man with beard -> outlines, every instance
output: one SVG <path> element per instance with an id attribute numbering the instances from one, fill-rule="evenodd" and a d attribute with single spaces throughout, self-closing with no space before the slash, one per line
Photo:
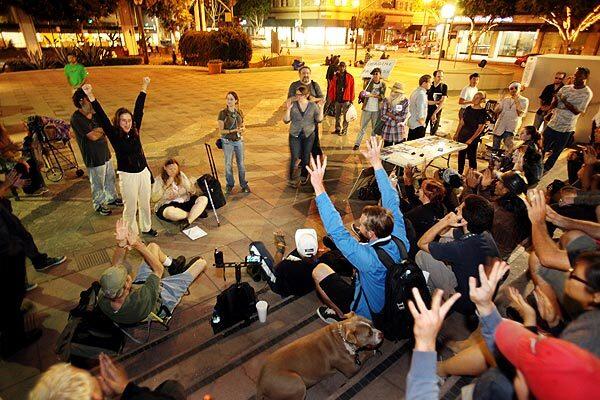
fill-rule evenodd
<path id="1" fill-rule="evenodd" d="M 111 155 L 106 137 L 103 130 L 96 121 L 91 103 L 84 91 L 80 88 L 74 92 L 72 99 L 77 110 L 72 115 L 70 122 L 75 135 L 85 164 L 87 169 L 91 187 L 93 207 L 96 212 L 104 216 L 111 215 L 111 210 L 106 206 L 123 206 L 122 200 L 117 195 L 115 184 L 115 172 L 111 160 Z"/>
<path id="2" fill-rule="evenodd" d="M 296 91 L 301 86 L 306 86 L 309 91 L 309 95 L 308 100 L 316 103 L 320 105 L 325 101 L 324 95 L 318 83 L 311 79 L 311 70 L 309 66 L 305 65 L 298 70 L 299 80 L 291 83 L 288 90 L 287 98 L 293 101 L 296 99 Z M 318 132 L 318 125 L 316 125 L 315 136 L 311 153 L 314 157 L 322 155 L 322 154 Z"/>
<path id="3" fill-rule="evenodd" d="M 288 92 L 287 99 L 291 98 L 295 99 L 295 95 L 296 91 L 299 87 L 303 85 L 308 87 L 310 93 L 309 100 L 315 102 L 320 103 L 324 100 L 324 96 L 319 84 L 311 79 L 311 70 L 309 66 L 305 65 L 298 70 L 299 77 L 300 79 L 291 83 L 289 87 Z"/>

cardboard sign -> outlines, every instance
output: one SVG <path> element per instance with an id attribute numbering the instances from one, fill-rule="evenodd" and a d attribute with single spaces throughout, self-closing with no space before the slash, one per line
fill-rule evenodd
<path id="1" fill-rule="evenodd" d="M 537 61 L 537 57 L 528 57 L 525 68 L 524 69 L 521 81 L 522 86 L 527 87 L 529 87 L 530 84 L 536 67 Z"/>
<path id="2" fill-rule="evenodd" d="M 397 60 L 388 59 L 386 60 L 374 60 L 372 59 L 367 62 L 361 74 L 361 78 L 370 78 L 372 70 L 377 67 L 381 69 L 381 76 L 383 79 L 387 79 L 392 71 L 397 61 Z"/>

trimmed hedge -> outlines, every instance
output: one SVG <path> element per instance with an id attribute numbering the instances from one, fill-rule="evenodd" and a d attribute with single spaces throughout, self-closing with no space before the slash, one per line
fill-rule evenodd
<path id="1" fill-rule="evenodd" d="M 204 32 L 202 31 L 187 31 L 181 38 L 179 44 L 179 49 L 183 59 L 189 64 L 206 66 L 209 60 L 214 59 L 221 59 L 224 63 L 237 61 L 241 62 L 242 68 L 247 68 L 252 56 L 252 44 L 249 35 L 239 27 L 225 27 L 215 31 Z"/>
<path id="2" fill-rule="evenodd" d="M 4 69 L 12 72 L 25 71 L 34 70 L 36 69 L 35 65 L 34 65 L 27 60 L 20 58 L 14 58 L 5 60 Z"/>
<path id="3" fill-rule="evenodd" d="M 143 59 L 140 57 L 131 56 L 133 57 L 124 57 L 104 58 L 102 61 L 102 65 L 106 66 L 125 65 L 138 65 L 142 64 Z"/>
<path id="4" fill-rule="evenodd" d="M 238 60 L 234 61 L 227 61 L 223 62 L 222 67 L 224 69 L 241 69 L 245 68 L 244 64 L 242 61 Z"/>

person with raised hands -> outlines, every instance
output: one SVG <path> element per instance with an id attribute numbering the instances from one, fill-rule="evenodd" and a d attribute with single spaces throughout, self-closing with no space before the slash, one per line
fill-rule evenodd
<path id="1" fill-rule="evenodd" d="M 414 319 L 414 325 L 413 329 L 415 342 L 410 369 L 407 376 L 407 383 L 406 400 L 427 399 L 439 399 L 438 379 L 436 373 L 436 339 L 445 318 L 451 308 L 461 295 L 457 292 L 446 301 L 442 302 L 443 291 L 436 290 L 432 298 L 431 309 L 428 309 L 421 297 L 418 289 L 413 287 L 412 291 L 415 301 L 409 300 L 408 307 Z"/>
<path id="2" fill-rule="evenodd" d="M 323 182 L 327 163 L 327 156 L 323 160 L 311 159 L 310 167 L 307 167 L 316 196 L 316 202 L 325 230 L 341 253 L 354 267 L 356 272 L 354 281 L 350 284 L 326 264 L 318 264 L 312 274 L 318 293 L 326 305 L 318 308 L 317 313 L 326 323 L 333 323 L 341 320 L 348 311 L 353 311 L 362 316 L 372 319 L 372 313 L 379 313 L 384 306 L 385 296 L 385 282 L 387 269 L 377 256 L 375 246 L 380 246 L 396 262 L 401 261 L 403 253 L 408 253 L 410 245 L 406 235 L 405 223 L 401 212 L 398 193 L 392 185 L 382 165 L 380 154 L 383 142 L 372 136 L 367 142 L 366 150 L 361 151 L 363 155 L 374 168 L 375 175 L 382 198 L 382 205 L 364 206 L 358 226 L 361 235 L 368 239 L 367 243 L 361 243 L 345 228 L 341 217 L 328 196 Z M 397 245 L 396 240 L 403 245 L 405 252 Z"/>
<path id="3" fill-rule="evenodd" d="M 100 126 L 109 140 L 115 152 L 117 160 L 117 173 L 119 177 L 119 184 L 124 207 L 123 212 L 123 218 L 131 230 L 137 233 L 141 229 L 142 233 L 149 236 L 155 236 L 159 234 L 151 227 L 151 182 L 152 178 L 142 145 L 140 135 L 147 89 L 150 83 L 150 77 L 144 77 L 141 90 L 136 100 L 133 113 L 129 109 L 122 107 L 117 110 L 112 121 L 109 118 L 95 96 L 91 84 L 83 84 L 82 89 L 90 101 Z M 135 220 L 138 213 L 139 225 Z"/>

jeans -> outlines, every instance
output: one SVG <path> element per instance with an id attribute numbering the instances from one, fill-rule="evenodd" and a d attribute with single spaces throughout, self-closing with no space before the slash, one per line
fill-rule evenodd
<path id="1" fill-rule="evenodd" d="M 361 117 L 361 127 L 355 142 L 355 145 L 360 146 L 363 137 L 366 132 L 367 127 L 370 121 L 372 131 L 371 136 L 374 136 L 373 131 L 377 122 L 379 118 L 379 111 L 369 111 L 363 110 Z"/>
<path id="2" fill-rule="evenodd" d="M 431 135 L 435 135 L 439 127 L 442 112 L 441 111 L 436 114 L 436 121 L 434 122 L 430 121 L 433 114 L 437 108 L 437 106 L 433 106 L 435 107 L 428 107 L 428 111 L 426 120 L 425 125 L 426 128 L 429 123 L 430 127 L 430 133 Z"/>
<path id="3" fill-rule="evenodd" d="M 233 173 L 233 164 L 232 166 L 234 152 L 237 165 L 239 182 L 241 187 L 244 188 L 248 186 L 248 184 L 245 178 L 244 153 L 244 144 L 243 140 L 233 141 L 223 138 L 222 139 L 222 144 L 225 161 L 225 165 L 226 183 L 228 187 L 233 188 L 235 184 Z"/>
<path id="4" fill-rule="evenodd" d="M 469 144 L 467 148 L 458 152 L 458 172 L 461 176 L 464 170 L 465 161 L 468 157 L 469 163 L 469 167 L 472 169 L 477 169 L 477 151 L 479 142 L 480 141 L 476 140 Z"/>
<path id="5" fill-rule="evenodd" d="M 111 160 L 108 160 L 105 164 L 95 167 L 87 167 L 91 187 L 92 197 L 92 201 L 94 209 L 98 209 L 100 207 L 117 199 L 118 197 L 116 190 L 115 183 L 116 178 L 114 169 Z"/>
<path id="6" fill-rule="evenodd" d="M 194 279 L 191 274 L 186 271 L 179 274 L 164 277 L 160 279 L 160 294 L 161 302 L 172 314 L 174 310 L 179 303 Z M 138 272 L 133 282 L 145 282 L 147 279 L 153 272 L 146 262 L 142 262 L 139 267 Z"/>
<path id="7" fill-rule="evenodd" d="M 298 158 L 300 160 L 300 175 L 304 177 L 308 176 L 308 172 L 305 167 L 308 165 L 313 144 L 314 138 L 314 133 L 307 137 L 301 132 L 299 136 L 297 137 L 290 135 L 289 138 L 289 143 L 291 156 L 290 163 L 289 180 L 295 180 L 295 169 Z"/>
<path id="8" fill-rule="evenodd" d="M 507 152 L 511 152 L 513 147 L 513 141 L 514 133 L 512 132 L 506 131 L 499 135 L 493 135 L 493 149 L 496 150 L 500 149 L 500 146 L 503 141 L 504 145 Z"/>
<path id="9" fill-rule="evenodd" d="M 343 133 L 341 134 L 346 134 L 348 127 L 348 122 L 346 118 L 346 113 L 350 106 L 351 102 L 340 102 L 335 101 L 335 131 Z M 343 125 L 341 122 L 341 118 L 343 118 Z"/>
<path id="10" fill-rule="evenodd" d="M 548 151 L 552 151 L 552 153 L 548 158 L 544 164 L 544 171 L 549 171 L 553 167 L 559 156 L 566 146 L 573 132 L 558 132 L 547 126 L 543 134 L 543 150 L 544 156 Z"/>
<path id="11" fill-rule="evenodd" d="M 409 128 L 408 136 L 407 140 L 409 141 L 422 138 L 425 136 L 425 126 L 421 126 L 410 129 Z"/>

